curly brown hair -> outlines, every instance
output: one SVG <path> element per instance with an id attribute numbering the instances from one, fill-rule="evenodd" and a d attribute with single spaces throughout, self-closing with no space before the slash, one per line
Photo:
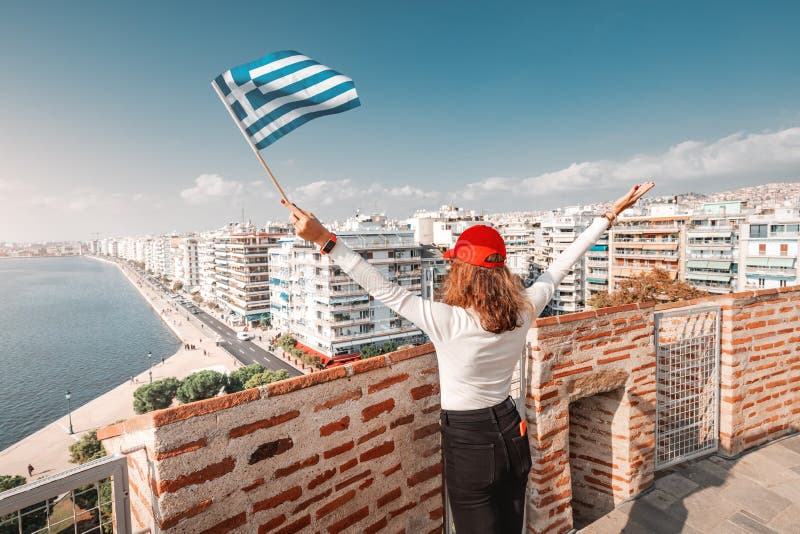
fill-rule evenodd
<path id="1" fill-rule="evenodd" d="M 477 266 L 454 260 L 444 283 L 442 299 L 445 304 L 474 309 L 480 318 L 481 325 L 485 330 L 497 334 L 523 326 L 524 313 L 533 313 L 533 306 L 523 293 L 524 288 L 519 277 L 511 273 L 507 267 L 493 268 Z M 486 259 L 486 261 L 497 262 L 503 261 L 502 256 L 495 254 Z"/>

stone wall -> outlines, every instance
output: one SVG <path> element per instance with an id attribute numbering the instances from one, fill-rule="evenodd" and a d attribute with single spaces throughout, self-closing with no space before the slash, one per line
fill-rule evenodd
<path id="1" fill-rule="evenodd" d="M 139 447 L 128 455 L 131 502 L 135 529 L 148 528 L 153 532 L 315 532 L 372 531 L 441 532 L 443 521 L 438 382 L 438 370 L 430 344 L 263 387 L 152 413 L 100 430 L 99 435 L 109 452 Z"/>
<path id="2" fill-rule="evenodd" d="M 148 414 L 101 430 L 98 434 L 111 451 L 133 449 L 128 455 L 134 523 L 153 532 L 360 532 L 440 532 L 443 523 L 438 376 L 432 345 L 425 345 L 256 389 Z M 524 396 L 533 461 L 528 487 L 527 532 L 568 532 L 573 524 L 572 506 L 589 518 L 647 489 L 654 477 L 656 381 L 655 314 L 712 305 L 721 308 L 719 434 L 721 454 L 733 455 L 800 429 L 800 287 L 710 297 L 671 305 L 637 304 L 541 319 L 529 330 Z M 710 312 L 692 312 L 691 319 L 661 316 L 658 343 L 677 348 L 684 339 L 713 334 Z M 696 409 L 717 409 L 705 403 Z"/>

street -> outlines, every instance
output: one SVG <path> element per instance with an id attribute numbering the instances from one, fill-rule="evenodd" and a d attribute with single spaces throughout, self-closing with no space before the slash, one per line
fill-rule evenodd
<path id="1" fill-rule="evenodd" d="M 188 316 L 192 316 L 205 325 L 203 329 L 209 329 L 208 333 L 209 339 L 220 338 L 220 346 L 245 365 L 257 363 L 269 370 L 286 370 L 290 376 L 301 376 L 302 373 L 270 352 L 249 341 L 242 341 L 237 339 L 235 331 L 223 323 L 199 308 L 198 313 L 192 315 L 185 304 L 175 301 L 175 304 L 179 304 Z"/>

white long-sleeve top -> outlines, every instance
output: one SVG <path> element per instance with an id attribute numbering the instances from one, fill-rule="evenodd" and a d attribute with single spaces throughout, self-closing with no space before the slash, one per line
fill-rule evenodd
<path id="1" fill-rule="evenodd" d="M 524 347 L 527 332 L 532 322 L 541 312 L 552 297 L 555 289 L 574 264 L 599 238 L 608 227 L 608 219 L 598 216 L 589 227 L 579 236 L 525 292 L 534 307 L 534 314 L 524 317 L 520 327 L 498 334 L 487 331 L 482 327 L 478 315 L 472 310 L 424 299 L 388 280 L 374 267 L 340 241 L 330 253 L 330 258 L 371 295 L 399 314 L 411 321 L 429 336 L 436 350 L 440 380 L 441 408 L 449 410 L 468 410 L 489 407 L 502 402 L 508 395 L 513 371 Z"/>

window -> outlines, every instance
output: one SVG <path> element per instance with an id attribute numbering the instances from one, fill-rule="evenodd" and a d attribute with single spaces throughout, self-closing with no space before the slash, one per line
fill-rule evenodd
<path id="1" fill-rule="evenodd" d="M 758 281 L 758 286 L 759 288 L 763 288 L 765 285 L 765 279 L 761 278 L 759 278 Z"/>
<path id="2" fill-rule="evenodd" d="M 766 244 L 760 244 L 758 245 L 759 255 L 766 255 Z"/>
<path id="3" fill-rule="evenodd" d="M 750 238 L 760 238 L 767 237 L 767 224 L 759 224 L 757 225 L 750 225 Z"/>
<path id="4" fill-rule="evenodd" d="M 771 233 L 784 233 L 785 229 L 785 225 L 771 225 L 770 228 Z"/>
<path id="5" fill-rule="evenodd" d="M 788 255 L 788 244 L 780 244 L 780 254 L 781 256 L 785 256 Z"/>
<path id="6" fill-rule="evenodd" d="M 786 287 L 787 281 L 785 280 L 780 280 L 779 283 L 779 287 Z"/>

